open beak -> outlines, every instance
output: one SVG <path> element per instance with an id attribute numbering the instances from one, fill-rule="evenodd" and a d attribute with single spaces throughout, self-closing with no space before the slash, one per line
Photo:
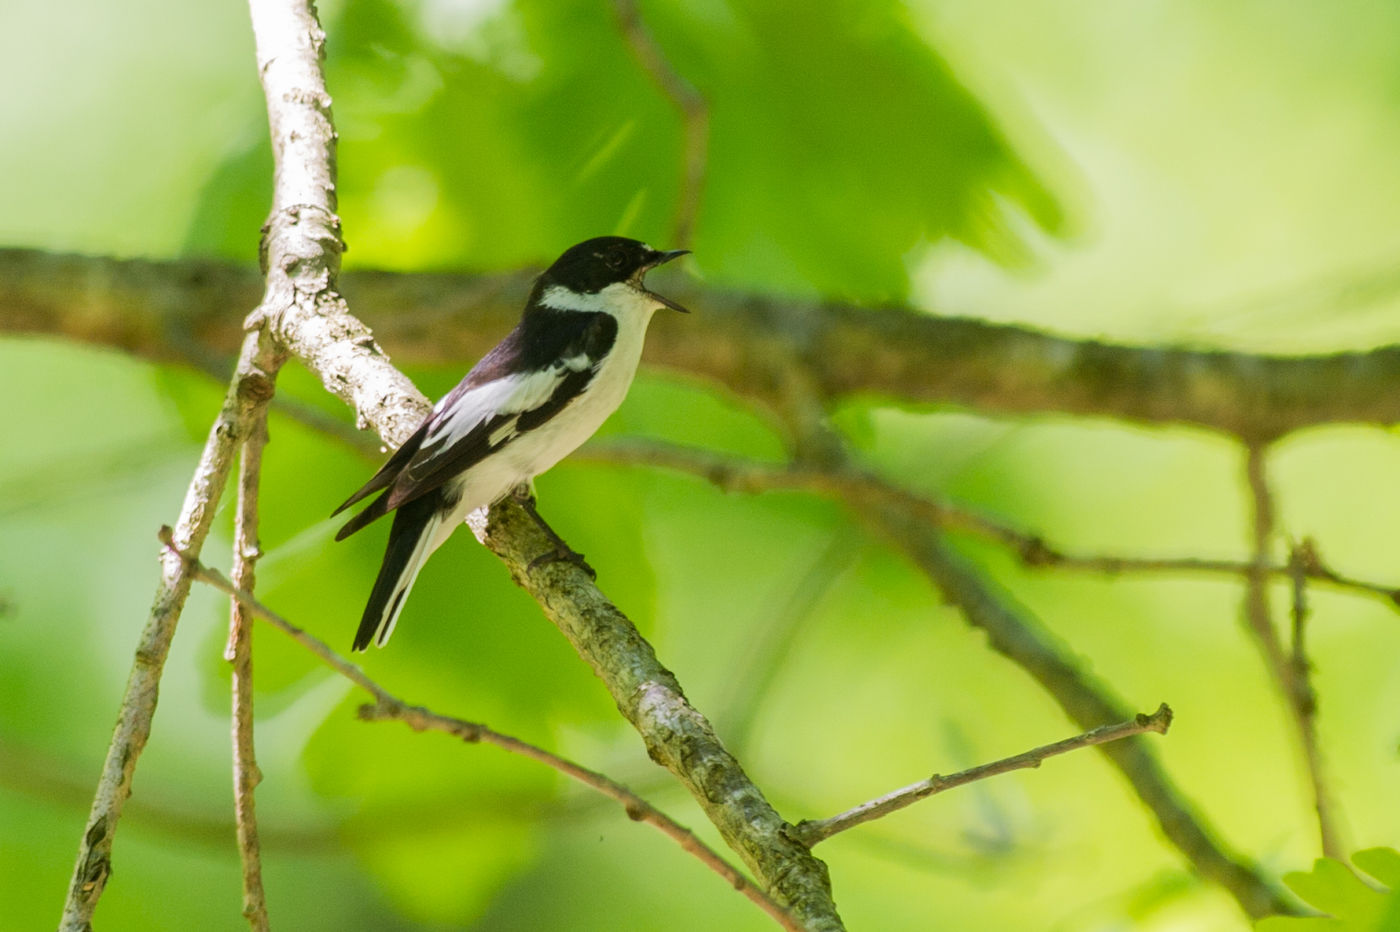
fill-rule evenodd
<path id="1" fill-rule="evenodd" d="M 638 275 L 638 284 L 645 293 L 663 305 L 677 311 L 684 313 L 691 313 L 688 309 L 670 299 L 649 290 L 642 284 L 641 279 L 647 271 L 671 261 L 684 255 L 690 254 L 690 250 L 680 249 L 681 250 L 661 251 L 655 252 L 654 256 L 640 271 Z"/>

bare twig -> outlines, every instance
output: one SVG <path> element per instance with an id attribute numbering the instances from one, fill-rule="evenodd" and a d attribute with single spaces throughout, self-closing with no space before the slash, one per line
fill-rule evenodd
<path id="1" fill-rule="evenodd" d="M 909 506 L 906 495 L 879 496 L 870 481 L 859 486 L 867 494 L 847 500 L 852 512 L 900 547 L 970 624 L 986 633 L 989 645 L 1031 675 L 1080 727 L 1093 728 L 1129 717 L 1121 702 L 1037 628 L 1008 595 L 996 592 L 979 574 L 948 549 L 935 525 Z M 1255 917 L 1293 911 L 1254 864 L 1227 849 L 1213 837 L 1204 818 L 1186 800 L 1139 737 L 1099 746 L 1099 750 L 1121 770 L 1145 805 L 1154 813 L 1166 836 L 1202 875 L 1229 891 L 1247 914 Z M 817 411 L 815 402 L 792 397 L 785 407 L 791 428 L 798 434 L 798 448 L 822 451 L 822 468 L 839 476 L 855 471 L 848 450 Z M 792 382 L 789 391 L 801 392 L 801 382 Z"/>
<path id="2" fill-rule="evenodd" d="M 156 705 L 161 674 L 191 583 L 183 562 L 166 553 L 161 556 L 161 579 L 148 620 L 142 631 L 81 844 L 59 928 L 67 932 L 87 929 L 111 871 L 111 849 L 116 828 L 130 791 L 135 768 L 149 736 Z M 224 404 L 212 428 L 190 484 L 172 536 L 182 553 L 198 553 L 209 531 L 221 493 L 229 475 L 233 454 L 259 409 L 265 406 L 272 393 L 273 376 L 281 361 L 257 332 L 248 335 Z"/>
<path id="3" fill-rule="evenodd" d="M 803 491 L 856 506 L 894 500 L 935 527 L 975 534 L 1010 548 L 1026 566 L 1040 568 L 1059 568 L 1116 575 L 1126 573 L 1217 573 L 1245 578 L 1257 569 L 1254 560 L 1074 554 L 1057 547 L 1038 535 L 1023 531 L 971 509 L 901 489 L 883 478 L 849 465 L 836 469 L 801 463 L 760 462 L 669 443 L 629 439 L 589 443 L 573 456 L 577 459 L 668 468 L 697 475 L 725 491 L 750 494 L 775 490 Z M 1266 562 L 1268 575 L 1292 579 L 1300 573 L 1308 580 L 1379 598 L 1393 607 L 1400 606 L 1400 588 L 1347 576 L 1325 565 L 1312 542 L 1306 556 L 1299 566 Z"/>
<path id="4" fill-rule="evenodd" d="M 1269 673 L 1282 694 L 1296 733 L 1312 792 L 1322 852 L 1326 856 L 1340 859 L 1345 856 L 1337 835 L 1331 798 L 1317 735 L 1317 698 L 1311 682 L 1310 669 L 1298 638 L 1303 625 L 1304 603 L 1298 581 L 1309 561 L 1305 558 L 1292 558 L 1284 569 L 1294 580 L 1295 606 L 1293 620 L 1296 641 L 1291 653 L 1285 650 L 1273 620 L 1269 594 L 1269 581 L 1271 574 L 1270 547 L 1274 533 L 1274 503 L 1266 468 L 1267 445 L 1247 444 L 1245 474 L 1252 504 L 1253 565 L 1246 577 L 1245 614 L 1249 629 L 1259 646 Z"/>
<path id="5" fill-rule="evenodd" d="M 360 707 L 360 717 L 367 721 L 398 720 L 419 731 L 430 730 L 446 733 L 469 743 L 487 743 L 514 754 L 542 763 L 622 804 L 629 819 L 651 825 L 676 842 L 776 920 L 784 929 L 799 930 L 806 928 L 749 879 L 687 829 L 618 782 L 553 753 L 480 724 L 437 714 L 420 706 L 412 706 L 398 699 L 319 639 L 281 616 L 217 571 L 175 550 L 170 528 L 164 526 L 158 535 L 167 548 L 183 558 L 192 576 L 229 596 L 235 603 L 284 632 L 341 675 L 371 695 L 375 703 Z"/>
<path id="6" fill-rule="evenodd" d="M 1126 721 L 1099 727 L 1069 738 L 947 776 L 935 775 L 872 800 L 832 817 L 818 820 L 805 820 L 794 826 L 793 835 L 810 847 L 838 833 L 889 814 L 935 794 L 993 776 L 1020 769 L 1037 768 L 1047 758 L 1083 748 L 1106 743 L 1147 732 L 1166 733 L 1172 721 L 1172 710 L 1164 703 L 1151 715 L 1141 713 Z"/>
<path id="7" fill-rule="evenodd" d="M 682 849 L 696 857 L 786 929 L 801 932 L 804 926 L 749 879 L 691 832 L 623 785 L 604 775 L 513 737 L 496 732 L 483 725 L 435 714 L 421 707 L 405 706 L 386 706 L 382 704 L 361 706 L 361 717 L 370 721 L 397 719 L 418 731 L 431 730 L 443 732 L 469 743 L 486 742 L 516 754 L 549 766 L 621 804 L 630 819 L 651 825 L 678 843 Z"/>
<path id="8" fill-rule="evenodd" d="M 231 468 L 232 454 L 272 397 L 275 376 L 286 356 L 267 323 L 280 322 L 286 309 L 302 302 L 313 307 L 333 288 L 343 247 L 334 215 L 334 132 L 328 117 L 329 100 L 319 75 L 320 31 L 309 5 L 278 0 L 252 0 L 251 9 L 259 62 L 269 112 L 276 169 L 273 210 L 261 245 L 266 284 L 263 302 L 244 322 L 247 330 L 226 398 L 192 479 L 172 539 L 179 553 L 199 555 Z M 135 767 L 150 733 L 161 674 L 191 583 L 183 561 L 168 551 L 163 553 L 161 580 L 150 615 L 143 630 L 80 848 L 59 928 L 65 932 L 90 929 L 91 918 L 111 871 L 111 846 L 118 819 L 130 789 Z"/>
<path id="9" fill-rule="evenodd" d="M 1246 478 L 1252 502 L 1252 557 L 1249 571 L 1246 575 L 1245 618 L 1264 655 L 1271 672 L 1285 689 L 1290 702 L 1295 701 L 1285 671 L 1286 664 L 1281 643 L 1272 619 L 1268 586 L 1271 574 L 1270 546 L 1274 527 L 1274 507 L 1265 472 L 1266 445 L 1250 444 L 1246 446 Z"/>
<path id="10" fill-rule="evenodd" d="M 614 7 L 623 36 L 634 56 L 651 79 L 680 113 L 683 128 L 682 175 L 675 215 L 671 246 L 681 248 L 690 246 L 704 187 L 709 139 L 709 107 L 703 95 L 671 64 L 642 18 L 635 0 L 614 0 Z"/>
<path id="11" fill-rule="evenodd" d="M 232 700 L 233 776 L 236 830 L 243 876 L 243 913 L 254 932 L 268 932 L 269 919 L 262 879 L 261 844 L 257 825 L 254 790 L 262 778 L 256 761 L 254 739 L 252 644 L 252 620 L 243 604 L 235 599 L 230 606 L 230 633 L 224 656 L 232 665 Z M 239 476 L 232 568 L 234 586 L 251 593 L 255 582 L 255 563 L 259 555 L 258 524 L 259 489 L 263 448 L 267 441 L 266 408 L 257 412 L 242 448 Z"/>
<path id="12" fill-rule="evenodd" d="M 1122 701 L 1078 664 L 1071 653 L 1046 635 L 1009 594 L 999 591 L 946 545 L 937 531 L 893 501 L 862 509 L 860 516 L 895 542 L 963 614 L 969 624 L 986 632 L 989 645 L 1031 675 L 1076 723 L 1087 729 L 1128 716 Z M 1294 907 L 1280 895 L 1258 867 L 1217 840 L 1205 817 L 1186 799 L 1148 747 L 1138 737 L 1098 747 L 1123 774 L 1138 796 L 1157 819 L 1163 833 L 1204 878 L 1220 885 L 1234 897 L 1248 916 L 1295 912 Z"/>
<path id="13" fill-rule="evenodd" d="M 1308 612 L 1307 581 L 1314 576 L 1310 571 L 1320 565 L 1314 542 L 1306 538 L 1291 548 L 1288 565 L 1292 574 L 1292 647 L 1289 658 L 1294 678 L 1309 682 L 1311 664 L 1307 657 L 1305 635 Z M 1308 770 L 1313 779 L 1314 801 L 1318 822 L 1321 848 L 1325 856 L 1342 859 L 1343 847 L 1337 828 L 1336 808 L 1328 786 L 1323 779 L 1325 773 L 1320 744 L 1316 738 L 1316 715 L 1315 706 L 1308 718 L 1310 740 L 1303 743 Z"/>

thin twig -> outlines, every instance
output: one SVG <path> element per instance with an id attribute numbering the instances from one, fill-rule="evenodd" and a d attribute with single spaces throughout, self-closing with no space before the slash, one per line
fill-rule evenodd
<path id="1" fill-rule="evenodd" d="M 996 590 L 981 574 L 948 548 L 935 524 L 910 507 L 905 495 L 880 496 L 869 482 L 862 487 L 867 494 L 844 499 L 852 512 L 899 547 L 973 626 L 986 633 L 989 645 L 1032 676 L 1075 722 L 1087 729 L 1127 718 L 1129 713 L 1106 685 L 1096 681 L 1069 652 L 1055 643 L 1009 595 Z M 1164 833 L 1200 874 L 1228 890 L 1247 914 L 1254 917 L 1292 911 L 1258 867 L 1218 842 L 1206 821 L 1183 796 L 1140 737 L 1099 746 L 1099 751 L 1121 770 L 1141 800 L 1157 818 Z M 821 450 L 823 468 L 841 476 L 856 471 L 849 450 L 824 417 L 815 415 L 816 402 L 795 398 L 787 406 L 790 427 L 799 434 L 797 448 Z"/>
<path id="2" fill-rule="evenodd" d="M 905 490 L 876 475 L 848 466 L 838 469 L 799 463 L 760 462 L 671 443 L 629 439 L 587 444 L 573 456 L 577 460 L 660 467 L 695 474 L 725 491 L 750 494 L 776 490 L 803 491 L 856 505 L 894 500 L 935 527 L 971 533 L 1009 547 L 1026 566 L 1037 568 L 1059 568 L 1116 575 L 1128 573 L 1213 573 L 1246 578 L 1258 569 L 1254 561 L 1184 557 L 1139 557 L 1069 553 L 1045 540 L 1042 536 L 1024 531 L 968 508 Z M 1307 559 L 1300 567 L 1266 561 L 1265 570 L 1270 577 L 1292 578 L 1301 572 L 1308 580 L 1382 599 L 1393 608 L 1400 607 L 1400 587 L 1358 579 L 1337 572 L 1323 562 L 1313 543 Z"/>
<path id="3" fill-rule="evenodd" d="M 63 932 L 87 930 L 111 872 L 111 851 L 117 825 L 129 795 L 136 765 L 149 737 L 162 671 L 192 581 L 182 561 L 162 553 L 160 582 L 150 614 L 142 631 L 81 843 L 60 923 Z M 173 535 L 182 553 L 198 553 L 208 534 L 231 467 L 234 451 L 261 407 L 265 406 L 272 393 L 272 377 L 282 362 L 257 332 L 247 335 L 233 379 L 190 482 Z"/>
<path id="4" fill-rule="evenodd" d="M 180 554 L 200 554 L 231 468 L 233 452 L 273 393 L 273 378 L 287 355 L 274 332 L 286 309 L 301 302 L 313 309 L 334 287 L 343 246 L 335 217 L 334 130 L 329 121 L 329 102 L 320 73 L 321 31 L 307 1 L 251 0 L 250 8 L 261 76 L 268 108 L 275 167 L 272 211 L 260 249 L 266 280 L 263 302 L 244 322 L 245 334 L 231 384 L 191 481 L 172 538 Z M 149 736 L 163 667 L 191 584 L 183 560 L 163 552 L 161 582 L 140 640 L 78 855 L 60 923 L 61 932 L 87 930 L 110 873 L 112 841 L 139 757 Z"/>
<path id="5" fill-rule="evenodd" d="M 635 0 L 614 0 L 614 7 L 624 39 L 642 68 L 681 114 L 683 133 L 682 174 L 674 222 L 671 247 L 684 248 L 690 246 L 704 188 L 709 140 L 709 106 L 703 95 L 670 62 L 642 18 Z"/>
<path id="6" fill-rule="evenodd" d="M 1265 470 L 1266 446 L 1250 443 L 1246 448 L 1246 481 L 1252 504 L 1251 532 L 1252 536 L 1251 561 L 1246 575 L 1245 617 L 1272 673 L 1285 688 L 1291 703 L 1293 699 L 1286 673 L 1283 649 L 1273 622 L 1268 585 L 1271 575 L 1270 547 L 1274 526 L 1274 508 Z"/>
<path id="7" fill-rule="evenodd" d="M 234 806 L 237 836 L 243 877 L 243 913 L 253 932 L 269 932 L 269 919 L 262 879 L 261 844 L 257 825 L 254 790 L 262 778 L 255 757 L 252 653 L 253 623 L 243 603 L 234 599 L 230 605 L 230 633 L 224 656 L 232 665 L 232 718 Z M 268 437 L 265 407 L 255 416 L 241 450 L 232 567 L 233 584 L 243 591 L 252 592 L 255 584 L 255 563 L 259 556 L 258 509 L 262 453 Z"/>
<path id="8" fill-rule="evenodd" d="M 1296 710 L 1305 762 L 1311 780 L 1321 849 L 1324 856 L 1340 860 L 1344 858 L 1344 847 L 1339 834 L 1336 806 L 1326 779 L 1326 769 L 1317 735 L 1316 697 L 1311 682 L 1311 665 L 1306 652 L 1305 630 L 1309 607 L 1307 597 L 1308 568 L 1318 562 L 1312 540 L 1305 539 L 1291 549 L 1288 564 L 1294 572 L 1292 580 L 1292 643 L 1288 658 L 1291 681 L 1306 684 L 1308 704 Z"/>
<path id="9" fill-rule="evenodd" d="M 382 704 L 361 706 L 360 716 L 367 721 L 396 719 L 419 731 L 434 730 L 451 735 L 469 743 L 486 742 L 510 752 L 546 765 L 622 804 L 629 819 L 650 824 L 678 843 L 682 849 L 696 857 L 786 929 L 801 932 L 803 926 L 747 877 L 694 834 L 617 781 L 538 747 L 492 730 L 483 725 L 435 714 L 421 707 L 400 705 L 386 706 Z"/>
<path id="10" fill-rule="evenodd" d="M 810 847 L 838 833 L 897 811 L 925 798 L 956 787 L 1019 769 L 1038 768 L 1043 761 L 1050 757 L 1148 732 L 1166 734 L 1173 717 L 1171 709 L 1164 703 L 1151 715 L 1141 713 L 1129 720 L 1099 727 L 1069 738 L 947 776 L 935 775 L 864 803 L 838 815 L 823 819 L 802 821 L 793 828 L 794 836 Z"/>
<path id="11" fill-rule="evenodd" d="M 1271 573 L 1270 548 L 1274 534 L 1275 514 L 1273 498 L 1266 467 L 1267 444 L 1251 443 L 1246 446 L 1245 476 L 1252 505 L 1252 532 L 1253 558 L 1251 570 L 1246 576 L 1245 617 L 1263 656 L 1268 672 L 1282 694 L 1296 733 L 1311 788 L 1323 855 L 1336 858 L 1344 857 L 1334 823 L 1329 791 L 1317 737 L 1316 695 L 1311 682 L 1309 667 L 1297 644 L 1291 655 L 1284 648 L 1273 619 L 1269 589 Z M 1295 613 L 1294 627 L 1302 625 Z"/>
<path id="12" fill-rule="evenodd" d="M 616 781 L 536 746 L 477 723 L 440 715 L 398 699 L 319 639 L 282 617 L 220 573 L 175 549 L 169 527 L 160 528 L 160 542 L 185 561 L 191 576 L 222 592 L 253 614 L 281 630 L 340 674 L 370 694 L 376 702 L 360 707 L 360 717 L 367 721 L 399 720 L 418 731 L 433 730 L 449 734 L 469 743 L 485 743 L 544 764 L 622 804 L 630 819 L 652 825 L 700 860 L 787 929 L 799 932 L 804 927 L 760 888 L 686 828 Z"/>
<path id="13" fill-rule="evenodd" d="M 510 496 L 485 514 L 475 513 L 467 519 L 474 532 L 509 568 L 513 580 L 537 601 L 547 617 L 602 680 L 622 715 L 641 734 L 650 757 L 677 777 L 726 840 L 779 902 L 788 907 L 809 932 L 834 932 L 845 927 L 833 901 L 827 866 L 787 835 L 788 825 L 719 737 L 708 719 L 688 701 L 674 673 L 664 667 L 634 623 L 598 589 L 593 578 L 569 560 L 538 565 L 537 556 L 557 547 L 557 534 Z"/>

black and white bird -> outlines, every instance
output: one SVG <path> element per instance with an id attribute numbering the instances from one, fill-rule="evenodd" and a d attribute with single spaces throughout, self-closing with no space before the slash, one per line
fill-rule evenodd
<path id="1" fill-rule="evenodd" d="M 475 509 L 493 504 L 554 465 L 588 439 L 620 405 L 633 381 L 651 315 L 662 306 L 685 312 L 686 308 L 645 288 L 643 277 L 648 270 L 686 254 L 688 250 L 658 251 L 636 240 L 613 236 L 590 239 L 567 250 L 536 280 L 518 325 L 441 400 L 418 428 L 363 487 L 338 507 L 333 515 L 377 492 L 382 493 L 336 533 L 339 541 L 393 510 L 395 514 L 385 556 L 353 643 L 355 651 L 387 643 L 411 588 L 425 561 Z"/>

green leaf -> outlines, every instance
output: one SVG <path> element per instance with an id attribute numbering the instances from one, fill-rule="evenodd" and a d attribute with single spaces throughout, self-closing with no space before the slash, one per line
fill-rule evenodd
<path id="1" fill-rule="evenodd" d="M 1284 883 L 1307 903 L 1328 915 L 1324 917 L 1270 917 L 1259 922 L 1256 927 L 1261 932 L 1304 932 L 1311 929 L 1326 929 L 1341 932 L 1392 932 L 1400 927 L 1400 888 L 1394 884 L 1400 876 L 1400 853 L 1388 848 L 1372 848 L 1357 852 L 1352 858 L 1357 867 L 1390 885 L 1390 890 L 1376 889 L 1361 880 L 1352 869 L 1331 858 L 1318 858 L 1311 872 L 1294 872 L 1284 875 Z"/>
<path id="2" fill-rule="evenodd" d="M 1388 847 L 1376 847 L 1355 852 L 1352 856 L 1352 862 L 1360 869 L 1393 890 L 1400 890 L 1400 852 Z"/>

